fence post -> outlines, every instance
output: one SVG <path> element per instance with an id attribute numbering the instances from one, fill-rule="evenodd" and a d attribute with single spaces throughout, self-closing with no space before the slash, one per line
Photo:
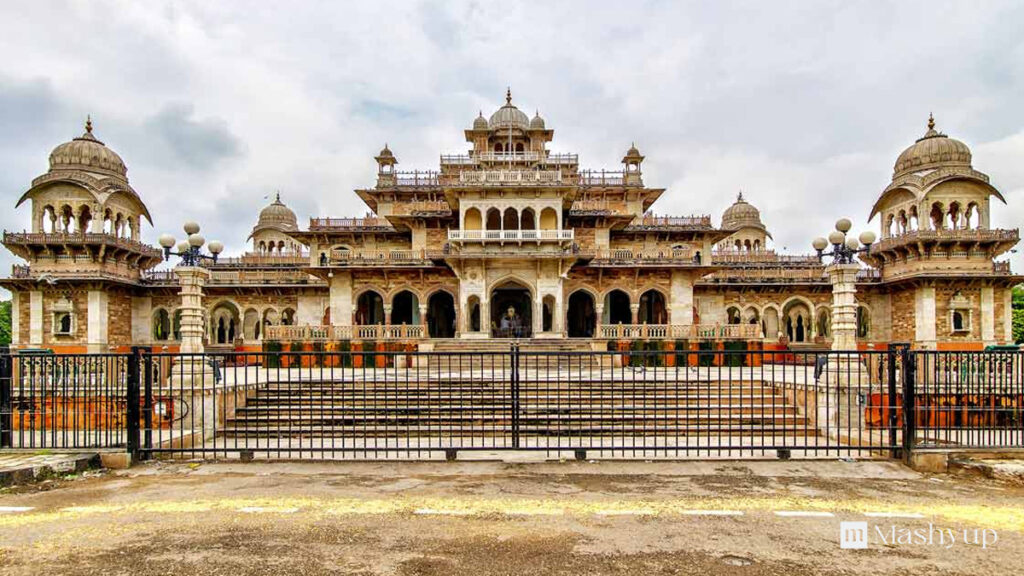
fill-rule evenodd
<path id="1" fill-rule="evenodd" d="M 903 428 L 902 456 L 905 462 L 909 463 L 912 450 L 916 442 L 916 390 L 915 386 L 916 380 L 916 354 L 910 350 L 909 346 L 904 346 L 900 351 L 903 369 L 902 374 L 902 386 L 903 400 L 902 404 Z"/>
<path id="2" fill-rule="evenodd" d="M 143 357 L 143 396 L 142 400 L 143 408 L 142 419 L 144 435 L 140 457 L 143 460 L 147 460 L 151 456 L 152 444 L 153 410 L 153 369 L 154 363 L 151 351 L 147 350 Z"/>
<path id="3" fill-rule="evenodd" d="M 890 458 L 896 459 L 901 457 L 901 453 L 897 431 L 900 425 L 897 398 L 903 398 L 900 394 L 902 386 L 898 386 L 897 366 L 904 366 L 903 362 L 897 363 L 897 358 L 902 359 L 909 345 L 904 343 L 894 343 L 888 347 L 886 355 L 886 364 L 887 396 L 883 408 L 889 433 Z"/>
<path id="4" fill-rule="evenodd" d="M 127 362 L 126 393 L 126 433 L 127 449 L 133 461 L 137 460 L 140 447 L 140 374 L 141 347 L 133 346 Z"/>
<path id="5" fill-rule="evenodd" d="M 12 448 L 12 388 L 13 360 L 9 347 L 3 345 L 0 349 L 0 448 Z"/>
<path id="6" fill-rule="evenodd" d="M 510 361 L 511 375 L 512 409 L 512 440 L 514 449 L 520 449 L 519 417 L 520 413 L 519 369 L 520 353 L 518 342 L 511 345 L 511 363 Z"/>

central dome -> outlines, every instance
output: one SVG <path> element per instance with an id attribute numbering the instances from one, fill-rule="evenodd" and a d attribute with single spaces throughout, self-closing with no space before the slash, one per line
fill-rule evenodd
<path id="1" fill-rule="evenodd" d="M 491 115 L 487 123 L 492 130 L 502 128 L 516 128 L 524 130 L 529 129 L 530 124 L 530 120 L 527 115 L 515 106 L 511 104 L 511 95 L 509 89 L 506 95 L 506 104 L 504 105 Z"/>
<path id="2" fill-rule="evenodd" d="M 68 142 L 63 143 L 54 148 L 50 155 L 49 160 L 51 170 L 81 170 L 114 176 L 126 180 L 127 169 L 121 157 L 93 136 L 91 118 L 86 123 L 86 131 L 83 135 Z"/>
<path id="3" fill-rule="evenodd" d="M 970 167 L 972 159 L 971 151 L 966 144 L 935 130 L 935 119 L 930 115 L 928 123 L 928 129 L 925 135 L 901 153 L 894 166 L 894 177 L 909 173 L 946 166 L 955 166 Z"/>
<path id="4" fill-rule="evenodd" d="M 267 227 L 271 227 L 289 230 L 297 229 L 297 218 L 294 212 L 280 201 L 280 196 L 278 192 L 274 202 L 264 208 L 260 213 L 258 221 L 257 228 Z"/>

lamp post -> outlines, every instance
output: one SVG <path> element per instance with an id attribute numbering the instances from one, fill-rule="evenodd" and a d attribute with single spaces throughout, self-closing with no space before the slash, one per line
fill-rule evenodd
<path id="1" fill-rule="evenodd" d="M 832 329 L 833 340 L 832 351 L 855 351 L 857 323 L 856 314 L 856 275 L 860 268 L 855 259 L 857 254 L 868 252 L 876 237 L 872 231 L 863 231 L 858 238 L 846 237 L 852 226 L 850 219 L 842 218 L 836 222 L 834 231 L 830 233 L 827 239 L 820 237 L 815 239 L 812 244 L 817 253 L 819 261 L 826 256 L 832 258 L 832 263 L 826 267 L 833 290 Z M 832 250 L 826 251 L 830 244 Z"/>
<path id="2" fill-rule="evenodd" d="M 210 271 L 203 267 L 203 261 L 216 262 L 219 255 L 223 250 L 223 244 L 216 241 L 210 242 L 208 248 L 212 255 L 205 255 L 200 251 L 206 242 L 204 237 L 199 234 L 200 228 L 196 222 L 187 222 L 184 226 L 186 239 L 177 245 L 177 252 L 171 251 L 177 241 L 169 234 L 160 235 L 158 241 L 164 250 L 165 260 L 169 260 L 171 256 L 178 256 L 181 260 L 174 270 L 178 277 L 181 288 L 181 341 L 180 352 L 184 354 L 201 354 L 205 351 L 202 340 L 203 330 L 202 288 L 210 275 Z"/>

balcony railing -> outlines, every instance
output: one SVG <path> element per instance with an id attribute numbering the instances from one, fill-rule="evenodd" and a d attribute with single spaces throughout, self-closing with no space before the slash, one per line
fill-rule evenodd
<path id="1" fill-rule="evenodd" d="M 909 231 L 902 234 L 884 238 L 872 245 L 872 252 L 883 250 L 902 245 L 925 241 L 970 242 L 984 243 L 989 242 L 1017 242 L 1019 238 L 1019 231 L 1015 229 L 951 229 L 929 230 L 924 229 Z"/>
<path id="2" fill-rule="evenodd" d="M 295 252 L 273 253 L 251 252 L 235 257 L 219 257 L 216 266 L 219 267 L 249 267 L 272 266 L 302 265 L 308 263 L 310 256 L 308 252 L 300 251 Z"/>
<path id="3" fill-rule="evenodd" d="M 570 229 L 556 230 L 457 230 L 449 229 L 447 238 L 451 241 L 478 241 L 482 242 L 495 241 L 570 241 L 574 239 L 574 230 Z"/>
<path id="4" fill-rule="evenodd" d="M 711 227 L 711 217 L 707 215 L 681 216 L 667 216 L 645 215 L 632 221 L 629 225 L 630 228 L 660 228 L 683 227 Z"/>
<path id="5" fill-rule="evenodd" d="M 330 265 L 347 266 L 412 266 L 423 265 L 431 263 L 425 250 L 398 249 L 386 250 L 353 250 L 335 249 L 330 252 Z"/>
<path id="6" fill-rule="evenodd" d="M 687 246 L 687 247 L 638 250 L 630 249 L 600 249 L 596 251 L 593 263 L 620 263 L 624 265 L 643 263 L 670 263 L 701 264 L 696 258 L 696 252 Z"/>
<path id="7" fill-rule="evenodd" d="M 772 264 L 776 263 L 795 264 L 818 264 L 820 259 L 815 255 L 787 255 L 779 254 L 772 250 L 749 251 L 737 250 L 717 250 L 712 252 L 712 263 L 721 265 L 738 264 Z"/>
<path id="8" fill-rule="evenodd" d="M 570 214 L 611 214 L 609 213 L 621 214 L 625 213 L 626 208 L 624 202 L 611 202 L 603 200 L 577 200 L 572 203 L 570 210 Z"/>
<path id="9" fill-rule="evenodd" d="M 544 184 L 557 184 L 562 183 L 562 174 L 560 170 L 478 170 L 476 171 L 463 171 L 459 173 L 459 184 L 466 185 L 521 185 Z"/>
<path id="10" fill-rule="evenodd" d="M 355 230 L 366 229 L 393 231 L 394 229 L 386 219 L 374 216 L 370 216 L 359 218 L 311 218 L 309 227 L 310 231 L 341 229 L 351 229 Z"/>
<path id="11" fill-rule="evenodd" d="M 318 342 L 348 340 L 411 340 L 424 338 L 425 334 L 424 325 L 396 325 L 392 326 L 378 325 L 318 326 L 290 326 L 279 325 L 266 327 L 263 340 L 302 342 Z"/>
<path id="12" fill-rule="evenodd" d="M 160 249 L 130 238 L 124 238 L 104 233 L 69 233 L 55 232 L 45 233 L 23 232 L 18 233 L 5 231 L 3 235 L 3 242 L 15 244 L 41 244 L 54 245 L 79 244 L 101 244 L 129 250 L 150 256 L 155 255 L 162 258 L 162 253 Z"/>
<path id="13" fill-rule="evenodd" d="M 451 206 L 445 201 L 417 201 L 413 202 L 403 202 L 395 203 L 392 208 L 392 215 L 402 216 L 403 215 L 411 215 L 425 213 L 451 213 Z"/>
<path id="14" fill-rule="evenodd" d="M 993 272 L 996 274 L 1007 275 L 1011 274 L 1010 261 L 1002 261 L 1000 262 L 993 262 Z"/>
<path id="15" fill-rule="evenodd" d="M 756 324 L 700 324 L 692 325 L 644 324 L 616 324 L 600 326 L 599 334 L 601 339 L 670 339 L 693 340 L 752 340 L 762 338 L 760 325 Z"/>
<path id="16" fill-rule="evenodd" d="M 17 279 L 24 279 L 31 278 L 31 271 L 29 265 L 13 265 L 11 277 Z"/>

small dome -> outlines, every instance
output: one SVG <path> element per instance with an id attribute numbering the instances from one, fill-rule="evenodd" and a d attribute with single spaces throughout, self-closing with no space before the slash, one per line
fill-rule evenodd
<path id="1" fill-rule="evenodd" d="M 530 121 L 527 115 L 511 103 L 510 89 L 506 95 L 506 104 L 504 105 L 491 115 L 488 124 L 490 129 L 509 128 L 529 129 Z"/>
<path id="2" fill-rule="evenodd" d="M 928 123 L 928 129 L 925 135 L 901 153 L 894 166 L 894 177 L 913 172 L 947 166 L 957 166 L 970 167 L 972 158 L 971 150 L 961 141 L 949 137 L 935 130 L 934 118 L 930 115 Z"/>
<path id="3" fill-rule="evenodd" d="M 81 170 L 115 176 L 126 180 L 127 169 L 121 157 L 93 136 L 91 118 L 86 121 L 86 130 L 83 135 L 68 142 L 58 145 L 51 153 L 49 159 L 51 170 Z"/>
<path id="4" fill-rule="evenodd" d="M 531 130 L 545 130 L 546 128 L 544 120 L 539 115 L 539 111 L 536 111 L 533 119 L 531 119 L 529 126 Z"/>
<path id="5" fill-rule="evenodd" d="M 378 158 L 393 158 L 394 156 L 392 152 L 389 148 L 387 144 L 383 148 L 378 155 Z"/>
<path id="6" fill-rule="evenodd" d="M 727 229 L 739 229 L 745 227 L 751 227 L 764 228 L 759 211 L 758 209 L 744 200 L 741 192 L 738 196 L 736 202 L 723 212 L 722 221 L 722 228 Z"/>
<path id="7" fill-rule="evenodd" d="M 482 110 L 478 116 L 473 122 L 473 130 L 488 130 L 489 128 L 488 121 L 482 115 Z"/>
<path id="8" fill-rule="evenodd" d="M 294 212 L 281 202 L 279 192 L 273 203 L 261 210 L 256 228 L 268 227 L 272 227 L 280 229 L 292 230 L 297 229 L 297 218 Z"/>

